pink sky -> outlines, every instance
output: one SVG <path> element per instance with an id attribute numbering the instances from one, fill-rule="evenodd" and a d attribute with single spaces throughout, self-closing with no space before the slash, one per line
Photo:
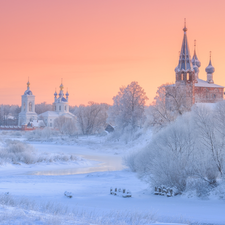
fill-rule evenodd
<path id="1" fill-rule="evenodd" d="M 174 82 L 175 78 L 174 68 L 178 65 L 178 52 L 180 51 L 183 34 L 182 30 L 184 18 L 187 18 L 188 38 L 190 51 L 193 55 L 194 38 L 197 40 L 197 55 L 202 64 L 200 68 L 200 78 L 206 79 L 205 67 L 208 65 L 209 51 L 212 51 L 212 63 L 215 68 L 214 79 L 215 83 L 225 86 L 224 66 L 225 38 L 224 22 L 225 18 L 224 10 L 225 6 L 225 1 L 221 0 L 192 0 L 188 1 L 172 0 L 141 0 L 137 1 L 131 0 L 67 0 L 63 1 L 59 0 L 11 0 L 0 2 L 0 73 L 1 77 L 0 90 L 0 104 L 20 104 L 21 96 L 26 89 L 26 83 L 29 76 L 31 89 L 36 98 L 36 103 L 46 102 L 53 103 L 55 88 L 59 87 L 62 77 L 65 88 L 68 88 L 70 95 L 69 101 L 71 105 L 86 104 L 90 101 L 112 103 L 112 97 L 116 95 L 120 86 L 127 85 L 133 81 L 137 81 L 144 89 L 151 102 L 155 95 L 158 85 L 169 82 Z"/>

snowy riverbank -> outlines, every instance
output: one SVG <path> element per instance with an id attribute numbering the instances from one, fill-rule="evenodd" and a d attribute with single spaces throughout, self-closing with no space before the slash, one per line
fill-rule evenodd
<path id="1" fill-rule="evenodd" d="M 39 153 L 46 152 L 50 154 L 57 153 L 74 154 L 85 159 L 86 164 L 80 165 L 76 165 L 72 163 L 43 163 L 36 165 L 11 165 L 0 167 L 1 184 L 0 189 L 1 195 L 9 191 L 9 199 L 8 203 L 1 202 L 0 219 L 7 224 L 17 224 L 21 223 L 34 224 L 145 224 L 151 224 L 156 221 L 179 223 L 188 224 L 196 222 L 207 224 L 225 224 L 224 207 L 225 202 L 222 200 L 205 200 L 183 196 L 178 196 L 171 198 L 160 196 L 155 196 L 149 192 L 148 185 L 140 181 L 136 176 L 136 174 L 131 172 L 122 165 L 123 157 L 128 150 L 137 148 L 140 146 L 130 144 L 117 146 L 112 143 L 101 143 L 100 138 L 91 137 L 90 139 L 86 138 L 83 144 L 79 143 L 72 145 L 63 145 L 47 143 L 34 142 L 30 143 Z M 132 194 L 132 198 L 125 199 L 117 196 L 108 195 L 110 187 L 118 187 L 131 189 Z M 64 196 L 65 191 L 73 192 L 73 198 L 69 199 Z M 131 222 L 132 217 L 133 219 L 135 214 L 137 222 Z M 12 213 L 16 211 L 22 213 Z"/>

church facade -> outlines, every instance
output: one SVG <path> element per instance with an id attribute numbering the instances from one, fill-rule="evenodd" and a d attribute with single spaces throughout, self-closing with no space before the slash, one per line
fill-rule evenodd
<path id="1" fill-rule="evenodd" d="M 27 85 L 27 89 L 22 96 L 21 111 L 19 115 L 18 126 L 27 125 L 38 127 L 42 126 L 53 127 L 54 127 L 54 123 L 55 119 L 61 116 L 63 116 L 67 118 L 75 119 L 75 115 L 69 112 L 69 93 L 67 92 L 64 98 L 64 90 L 63 92 L 64 87 L 62 83 L 61 82 L 59 94 L 58 95 L 56 91 L 54 94 L 54 101 L 53 105 L 54 111 L 48 111 L 41 114 L 37 115 L 35 111 L 35 97 L 30 89 L 30 82 L 28 81 Z"/>
<path id="2" fill-rule="evenodd" d="M 199 69 L 202 63 L 198 59 L 196 52 L 196 41 L 194 47 L 194 53 L 192 59 L 190 53 L 187 38 L 187 31 L 186 24 L 183 29 L 184 33 L 179 59 L 178 65 L 175 69 L 175 77 L 176 81 L 174 85 L 168 86 L 167 91 L 168 91 L 174 88 L 179 88 L 183 91 L 185 91 L 184 105 L 192 105 L 198 103 L 214 103 L 223 100 L 224 91 L 224 87 L 214 83 L 213 75 L 216 69 L 212 66 L 211 57 L 211 51 L 210 54 L 209 65 L 205 68 L 206 74 L 206 80 L 200 79 L 199 76 Z"/>

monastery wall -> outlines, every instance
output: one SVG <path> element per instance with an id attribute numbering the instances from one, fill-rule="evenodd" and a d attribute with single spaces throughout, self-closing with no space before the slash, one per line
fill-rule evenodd
<path id="1" fill-rule="evenodd" d="M 195 103 L 215 103 L 223 100 L 223 94 L 224 96 L 223 89 L 224 88 L 213 87 L 195 87 Z"/>

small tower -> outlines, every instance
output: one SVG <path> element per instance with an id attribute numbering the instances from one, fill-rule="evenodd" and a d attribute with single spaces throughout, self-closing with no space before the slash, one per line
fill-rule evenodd
<path id="1" fill-rule="evenodd" d="M 69 112 L 69 107 L 68 98 L 69 94 L 67 91 L 66 95 L 66 99 L 64 96 L 64 92 L 63 91 L 64 87 L 62 82 L 60 86 L 59 85 L 60 90 L 58 95 L 58 99 L 57 96 L 57 94 L 56 91 L 54 95 L 55 97 L 54 105 L 55 111 L 56 112 L 60 114 L 64 114 L 63 113 Z"/>
<path id="2" fill-rule="evenodd" d="M 37 115 L 35 111 L 35 97 L 30 89 L 30 85 L 29 78 L 27 84 L 27 89 L 22 96 L 21 111 L 19 115 L 19 118 L 18 125 L 23 125 L 27 124 L 32 121 L 35 120 L 37 120 Z"/>
<path id="3" fill-rule="evenodd" d="M 210 55 L 209 64 L 206 68 L 205 70 L 207 74 L 207 82 L 211 84 L 213 84 L 214 83 L 213 76 L 214 71 L 215 73 L 215 69 L 212 65 L 211 60 L 211 52 L 210 50 Z"/>
<path id="4" fill-rule="evenodd" d="M 194 54 L 192 60 L 193 70 L 194 68 L 195 74 L 195 78 L 196 82 L 198 78 L 199 79 L 198 75 L 199 73 L 199 68 L 201 65 L 201 63 L 198 59 L 196 52 L 196 40 L 194 40 Z"/>

